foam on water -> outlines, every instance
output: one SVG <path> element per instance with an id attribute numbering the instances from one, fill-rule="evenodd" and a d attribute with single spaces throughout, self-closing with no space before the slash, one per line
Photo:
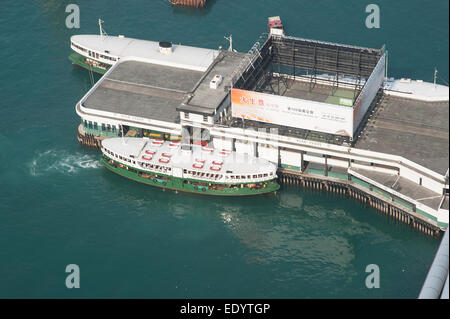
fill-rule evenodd
<path id="1" fill-rule="evenodd" d="M 41 176 L 50 173 L 56 172 L 64 174 L 75 174 L 84 169 L 94 169 L 102 167 L 97 157 L 98 156 L 79 153 L 72 154 L 65 150 L 60 150 L 52 149 L 37 154 L 31 161 L 29 164 L 29 171 L 32 176 Z"/>

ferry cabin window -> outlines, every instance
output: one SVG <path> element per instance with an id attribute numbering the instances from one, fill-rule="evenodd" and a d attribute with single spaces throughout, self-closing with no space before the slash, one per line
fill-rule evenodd
<path id="1" fill-rule="evenodd" d="M 102 131 L 105 131 L 106 127 L 104 123 L 102 123 Z"/>
<path id="2" fill-rule="evenodd" d="M 88 51 L 87 50 L 75 44 L 76 43 L 71 42 L 71 45 L 76 48 L 84 52 Z"/>
<path id="3" fill-rule="evenodd" d="M 92 128 L 93 126 L 92 121 L 89 121 L 89 128 L 93 129 Z"/>
<path id="4" fill-rule="evenodd" d="M 185 112 L 184 114 L 184 118 L 187 119 L 189 119 L 189 113 Z"/>
<path id="5" fill-rule="evenodd" d="M 203 116 L 203 121 L 206 122 L 208 122 L 208 116 L 203 115 L 205 116 Z"/>
<path id="6" fill-rule="evenodd" d="M 253 175 L 253 178 L 257 178 L 257 175 Z"/>
<path id="7" fill-rule="evenodd" d="M 108 132 L 111 132 L 111 125 L 108 124 L 107 127 Z"/>
<path id="8" fill-rule="evenodd" d="M 97 130 L 98 129 L 98 125 L 97 122 L 94 122 L 94 129 Z"/>

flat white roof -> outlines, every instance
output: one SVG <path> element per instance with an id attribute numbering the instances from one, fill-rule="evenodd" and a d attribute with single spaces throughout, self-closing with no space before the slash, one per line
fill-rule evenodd
<path id="1" fill-rule="evenodd" d="M 414 80 L 405 78 L 403 79 L 391 79 L 385 82 L 384 88 L 386 94 L 391 95 L 408 98 L 432 102 L 445 101 L 449 101 L 449 87 L 447 86 L 436 84 L 419 80 Z"/>
<path id="2" fill-rule="evenodd" d="M 173 52 L 170 54 L 164 54 L 159 52 L 159 42 L 135 39 L 133 38 L 110 36 L 90 35 L 75 35 L 70 38 L 72 42 L 87 49 L 101 53 L 112 55 L 119 58 L 128 57 L 134 57 L 145 60 L 145 62 L 205 72 L 212 63 L 219 53 L 219 51 L 182 45 L 173 44 Z"/>

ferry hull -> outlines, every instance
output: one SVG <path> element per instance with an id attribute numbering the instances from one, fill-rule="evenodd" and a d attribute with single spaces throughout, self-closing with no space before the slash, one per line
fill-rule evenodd
<path id="1" fill-rule="evenodd" d="M 77 52 L 73 52 L 69 57 L 69 60 L 73 63 L 71 64 L 77 65 L 88 70 L 101 74 L 105 74 L 108 70 L 88 64 L 85 59 L 87 58 Z M 111 66 L 110 64 L 109 67 Z"/>
<path id="2" fill-rule="evenodd" d="M 280 187 L 278 183 L 274 180 L 269 181 L 265 183 L 265 187 L 258 189 L 253 189 L 246 187 L 232 187 L 220 189 L 214 189 L 216 183 L 209 183 L 209 186 L 195 185 L 200 181 L 191 180 L 158 174 L 157 176 L 153 175 L 146 178 L 139 175 L 139 173 L 150 175 L 150 173 L 144 171 L 140 171 L 136 173 L 127 169 L 126 166 L 120 167 L 121 164 L 113 161 L 114 165 L 109 162 L 112 160 L 102 155 L 101 163 L 109 170 L 119 175 L 144 184 L 170 190 L 204 195 L 225 196 L 246 196 L 267 194 L 276 192 Z"/>

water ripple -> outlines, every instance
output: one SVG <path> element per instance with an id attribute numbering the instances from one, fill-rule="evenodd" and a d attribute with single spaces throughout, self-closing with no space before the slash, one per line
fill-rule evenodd
<path id="1" fill-rule="evenodd" d="M 44 175 L 56 172 L 64 174 L 75 174 L 84 169 L 96 169 L 102 166 L 98 160 L 97 156 L 79 153 L 72 154 L 65 150 L 50 149 L 46 151 L 38 153 L 31 161 L 28 165 L 30 174 L 35 177 Z"/>

